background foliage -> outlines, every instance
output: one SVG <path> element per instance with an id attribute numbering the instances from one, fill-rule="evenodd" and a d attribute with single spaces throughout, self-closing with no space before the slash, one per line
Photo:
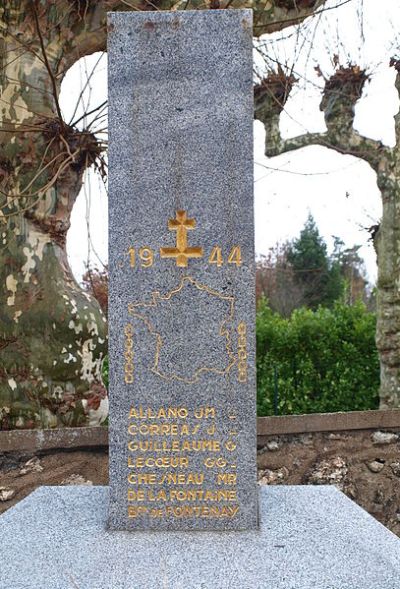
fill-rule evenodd
<path id="1" fill-rule="evenodd" d="M 360 300 L 351 306 L 337 301 L 332 308 L 320 307 L 316 310 L 301 308 L 294 311 L 290 318 L 285 318 L 270 309 L 265 299 L 259 302 L 257 317 L 257 367 L 258 389 L 257 403 L 258 415 L 291 414 L 377 409 L 379 402 L 378 394 L 379 384 L 379 360 L 375 342 L 376 317 Z"/>

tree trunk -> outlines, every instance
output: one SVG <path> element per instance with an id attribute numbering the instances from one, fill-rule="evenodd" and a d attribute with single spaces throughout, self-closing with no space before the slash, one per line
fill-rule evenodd
<path id="1" fill-rule="evenodd" d="M 377 302 L 377 326 L 376 341 L 380 356 L 381 372 L 380 395 L 380 405 L 382 409 L 400 407 L 400 183 L 400 163 L 397 157 L 397 152 L 393 153 L 382 160 L 377 176 L 377 181 L 382 197 L 382 219 L 377 233 L 374 239 L 378 263 Z"/>
<path id="2" fill-rule="evenodd" d="M 101 152 L 96 140 L 91 134 L 80 133 L 64 124 L 58 115 L 57 102 L 61 79 L 55 75 L 63 56 L 63 45 L 54 37 L 45 57 L 37 40 L 26 47 L 17 40 L 19 30 L 31 29 L 33 34 L 38 24 L 44 32 L 50 23 L 43 23 L 44 12 L 18 12 L 17 1 L 9 8 L 7 25 L 2 46 L 1 93 L 0 172 L 0 278 L 1 290 L 0 321 L 0 428 L 24 428 L 95 424 L 107 415 L 106 393 L 101 380 L 101 363 L 106 350 L 106 321 L 96 301 L 82 290 L 73 277 L 68 263 L 65 246 L 71 211 L 81 186 L 83 172 Z"/>

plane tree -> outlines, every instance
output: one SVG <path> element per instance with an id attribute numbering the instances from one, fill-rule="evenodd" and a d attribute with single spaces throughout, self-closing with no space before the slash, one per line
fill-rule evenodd
<path id="1" fill-rule="evenodd" d="M 292 73 L 286 73 L 282 67 L 271 69 L 255 88 L 255 117 L 262 122 L 265 128 L 265 155 L 271 157 L 315 145 L 319 145 L 343 154 L 355 156 L 367 162 L 376 173 L 377 185 L 381 193 L 382 203 L 382 218 L 379 224 L 370 228 L 377 255 L 378 272 L 377 289 L 377 326 L 376 341 L 380 359 L 381 372 L 380 401 L 381 408 L 400 407 L 400 112 L 394 118 L 396 143 L 393 148 L 358 133 L 354 127 L 355 106 L 369 77 L 365 70 L 352 63 L 341 64 L 337 62 L 335 72 L 325 79 L 320 108 L 324 115 L 326 132 L 307 133 L 288 139 L 282 137 L 279 126 L 281 114 L 297 79 Z M 392 58 L 390 64 L 396 71 L 395 86 L 400 96 L 400 60 Z"/>

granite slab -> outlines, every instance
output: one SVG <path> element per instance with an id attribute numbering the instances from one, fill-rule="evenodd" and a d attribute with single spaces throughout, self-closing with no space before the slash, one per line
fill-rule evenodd
<path id="1" fill-rule="evenodd" d="M 108 487 L 42 487 L 0 517 L 0 588 L 5 589 L 306 589 L 398 589 L 400 585 L 400 540 L 342 493 L 330 486 L 276 486 L 260 488 L 260 530 L 244 532 L 134 532 L 106 530 Z"/>
<path id="2" fill-rule="evenodd" d="M 110 409 L 110 528 L 137 530 L 249 529 L 258 527 L 256 479 L 255 286 L 253 195 L 253 105 L 252 10 L 214 10 L 200 11 L 109 13 L 109 250 L 110 288 L 109 307 Z"/>

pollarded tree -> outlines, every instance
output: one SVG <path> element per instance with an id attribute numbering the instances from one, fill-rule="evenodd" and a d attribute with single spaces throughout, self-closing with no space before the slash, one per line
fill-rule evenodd
<path id="1" fill-rule="evenodd" d="M 88 129 L 80 130 L 64 122 L 58 100 L 61 84 L 67 70 L 82 57 L 106 48 L 106 10 L 168 10 L 248 7 L 254 10 L 254 31 L 256 35 L 279 30 L 299 22 L 322 8 L 325 0 L 181 0 L 4 0 L 0 7 L 0 257 L 0 427 L 46 427 L 60 425 L 95 423 L 103 417 L 106 401 L 100 378 L 100 367 L 106 344 L 106 322 L 97 302 L 83 291 L 73 278 L 66 255 L 65 244 L 72 208 L 81 187 L 84 172 L 91 165 L 101 165 L 101 155 L 105 145 Z"/>
<path id="2" fill-rule="evenodd" d="M 395 118 L 396 145 L 392 148 L 386 147 L 382 143 L 363 136 L 354 129 L 355 106 L 362 94 L 363 88 L 368 78 L 366 72 L 355 65 L 349 64 L 343 67 L 338 64 L 335 73 L 325 81 L 320 108 L 323 112 L 327 130 L 322 133 L 308 133 L 294 138 L 283 140 L 279 127 L 280 116 L 292 88 L 296 81 L 292 75 L 286 76 L 282 69 L 269 73 L 255 89 L 255 117 L 263 123 L 266 131 L 265 154 L 271 157 L 312 145 L 320 145 L 334 150 L 340 153 L 356 156 L 368 162 L 377 175 L 377 185 L 381 192 L 383 209 L 381 222 L 374 233 L 374 243 L 377 254 L 378 268 L 377 297 L 377 330 L 376 341 L 380 356 L 381 374 L 380 399 L 382 408 L 393 407 L 400 407 L 400 112 Z M 396 70 L 396 88 L 400 95 L 400 61 L 392 59 L 391 64 Z"/>

